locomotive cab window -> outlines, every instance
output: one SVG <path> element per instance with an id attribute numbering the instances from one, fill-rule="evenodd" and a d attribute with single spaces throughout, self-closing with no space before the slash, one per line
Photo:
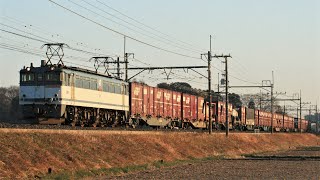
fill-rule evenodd
<path id="1" fill-rule="evenodd" d="M 35 77 L 33 73 L 22 73 L 21 76 L 21 82 L 33 82 L 35 79 Z"/>
<path id="2" fill-rule="evenodd" d="M 60 78 L 60 73 L 52 72 L 48 72 L 50 73 L 46 73 L 45 76 L 45 80 L 47 81 L 56 82 L 61 81 L 62 77 L 62 75 Z"/>

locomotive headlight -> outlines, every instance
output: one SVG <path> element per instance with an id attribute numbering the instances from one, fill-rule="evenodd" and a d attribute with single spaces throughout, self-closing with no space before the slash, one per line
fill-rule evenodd
<path id="1" fill-rule="evenodd" d="M 53 65 L 50 69 L 50 70 L 54 70 L 54 69 Z"/>

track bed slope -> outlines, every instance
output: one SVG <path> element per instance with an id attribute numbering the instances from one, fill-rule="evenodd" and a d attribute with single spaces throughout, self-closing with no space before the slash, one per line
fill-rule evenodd
<path id="1" fill-rule="evenodd" d="M 220 156 L 235 158 L 242 157 L 243 154 L 251 154 L 274 151 L 280 151 L 303 146 L 320 146 L 320 137 L 310 134 L 301 134 L 297 133 L 293 134 L 286 133 L 266 134 L 259 134 L 231 133 L 227 139 L 223 133 L 214 134 L 183 132 L 165 132 L 143 131 L 121 131 L 77 130 L 11 129 L 0 129 L 0 178 L 27 178 L 42 177 L 47 174 L 49 167 L 53 173 L 68 172 L 75 172 L 81 170 L 88 170 L 132 166 L 150 164 L 159 161 L 171 162 L 171 161 Z"/>

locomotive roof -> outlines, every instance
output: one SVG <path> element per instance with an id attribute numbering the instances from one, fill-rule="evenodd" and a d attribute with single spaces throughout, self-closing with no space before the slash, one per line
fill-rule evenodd
<path id="1" fill-rule="evenodd" d="M 19 71 L 22 72 L 26 72 L 24 73 L 30 72 L 37 73 L 51 71 L 56 72 L 60 72 L 65 69 L 68 70 L 75 71 L 92 75 L 95 75 L 116 80 L 126 82 L 122 80 L 111 76 L 105 75 L 107 74 L 98 73 L 98 72 L 87 69 L 82 68 L 78 67 L 70 66 L 65 66 L 59 65 L 53 64 L 55 65 L 48 65 L 37 67 L 33 67 L 32 65 L 29 67 L 25 67 Z"/>

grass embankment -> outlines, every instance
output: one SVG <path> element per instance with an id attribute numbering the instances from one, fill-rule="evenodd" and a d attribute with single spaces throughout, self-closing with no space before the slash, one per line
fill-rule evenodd
<path id="1" fill-rule="evenodd" d="M 80 177 L 96 175 L 115 174 L 152 168 L 156 168 L 190 160 L 225 156 L 230 157 L 238 157 L 244 154 L 251 154 L 269 151 L 276 151 L 303 146 L 313 146 L 320 145 L 320 137 L 310 134 L 257 134 L 231 133 L 227 139 L 224 134 L 215 134 L 211 135 L 196 133 L 164 132 L 94 131 L 48 130 L 28 130 L 0 129 L 0 178 L 25 178 L 44 177 L 50 167 L 53 174 L 58 174 L 62 177 Z"/>

